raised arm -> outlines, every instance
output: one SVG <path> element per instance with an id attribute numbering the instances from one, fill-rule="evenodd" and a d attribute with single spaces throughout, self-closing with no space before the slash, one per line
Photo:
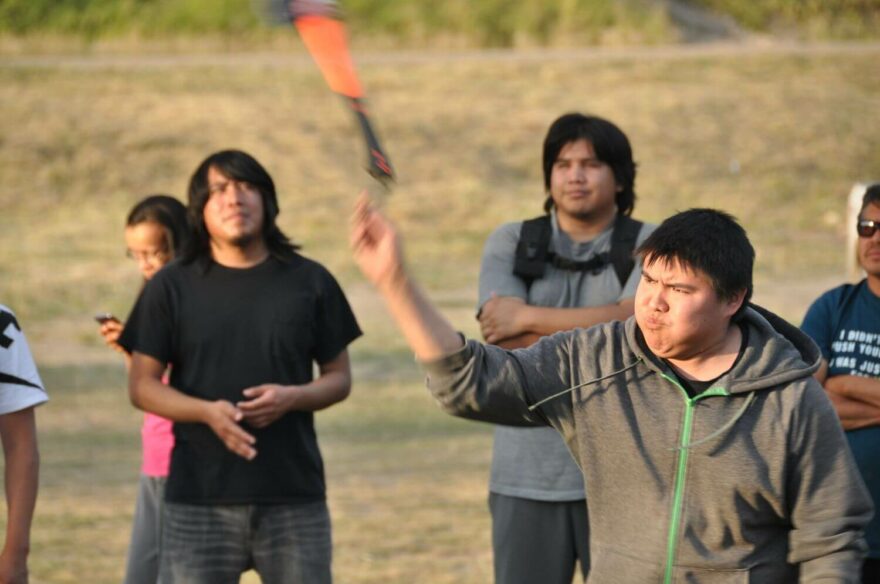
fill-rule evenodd
<path id="1" fill-rule="evenodd" d="M 393 226 L 372 204 L 369 198 L 362 192 L 357 201 L 353 218 L 350 239 L 356 261 L 363 273 L 382 295 L 394 320 L 419 360 L 430 361 L 455 352 L 464 345 L 461 337 L 430 301 L 409 274 L 405 266 L 401 243 Z"/>
<path id="2" fill-rule="evenodd" d="M 28 580 L 27 559 L 30 547 L 30 530 L 37 497 L 39 458 L 35 422 L 34 407 L 29 407 L 19 411 L 0 415 L 0 437 L 2 441 L 5 458 L 5 487 L 7 507 L 8 511 L 5 543 L 0 558 L 0 583 L 26 584 Z"/>
<path id="3" fill-rule="evenodd" d="M 552 423 L 549 418 L 564 418 L 570 408 L 570 400 L 560 399 L 534 412 L 530 411 L 529 405 L 548 395 L 565 390 L 571 383 L 570 356 L 567 342 L 547 339 L 524 351 L 510 352 L 471 341 L 465 346 L 461 337 L 425 296 L 409 275 L 404 264 L 400 242 L 391 223 L 371 205 L 366 197 L 360 196 L 353 220 L 351 241 L 357 263 L 366 276 L 382 294 L 395 321 L 418 359 L 423 362 L 427 372 L 429 390 L 448 413 L 470 419 L 509 425 L 547 425 Z M 535 396 L 530 394 L 530 387 L 536 390 Z"/>
<path id="4" fill-rule="evenodd" d="M 203 423 L 208 425 L 223 442 L 229 450 L 249 460 L 256 456 L 255 439 L 238 424 L 243 418 L 243 413 L 231 403 L 225 400 L 209 401 L 186 395 L 173 387 L 162 382 L 162 377 L 167 365 L 148 355 L 135 351 L 133 355 L 129 380 L 129 394 L 132 404 L 136 407 L 174 421 Z"/>

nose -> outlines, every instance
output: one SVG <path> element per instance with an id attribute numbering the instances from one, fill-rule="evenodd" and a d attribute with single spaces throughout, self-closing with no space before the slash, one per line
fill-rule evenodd
<path id="1" fill-rule="evenodd" d="M 224 200 L 227 204 L 240 205 L 243 199 L 244 190 L 241 184 L 237 181 L 230 181 L 224 191 Z"/>
<path id="2" fill-rule="evenodd" d="M 658 288 L 659 289 L 654 289 L 648 292 L 647 303 L 648 307 L 653 311 L 664 312 L 668 309 L 668 305 L 665 300 L 665 295 L 663 290 Z"/>

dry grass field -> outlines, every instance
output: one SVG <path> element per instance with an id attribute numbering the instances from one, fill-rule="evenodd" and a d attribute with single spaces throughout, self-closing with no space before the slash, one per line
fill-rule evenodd
<path id="1" fill-rule="evenodd" d="M 350 400 L 318 416 L 334 523 L 336 577 L 339 583 L 483 583 L 492 581 L 485 492 L 492 428 L 443 416 L 425 391 L 412 357 L 387 321 L 383 307 L 356 272 L 347 250 L 346 219 L 355 193 L 369 184 L 352 120 L 307 61 L 274 57 L 227 56 L 194 61 L 172 55 L 161 59 L 86 57 L 77 60 L 0 58 L 0 302 L 15 308 L 30 339 L 53 401 L 38 412 L 43 460 L 41 493 L 33 532 L 32 583 L 111 583 L 121 578 L 138 472 L 138 414 L 128 405 L 122 363 L 100 344 L 91 314 L 108 309 L 124 317 L 139 286 L 134 267 L 123 257 L 122 228 L 125 211 L 144 194 L 163 191 L 182 196 L 191 170 L 210 152 L 232 146 L 252 152 L 273 174 L 281 195 L 281 227 L 335 273 L 349 295 L 366 335 L 352 346 L 357 381 Z M 880 178 L 880 46 L 788 51 L 763 49 L 504 53 L 453 55 L 374 55 L 361 65 L 377 125 L 401 179 L 385 205 L 404 230 L 411 264 L 456 325 L 472 336 L 475 288 L 481 244 L 496 224 L 537 214 L 541 207 L 540 144 L 546 127 L 558 114 L 572 110 L 591 111 L 616 121 L 631 137 L 639 164 L 637 216 L 652 222 L 691 206 L 721 206 L 741 218 L 758 250 L 756 300 L 797 322 L 812 297 L 844 277 L 844 199 L 853 182 Z"/>

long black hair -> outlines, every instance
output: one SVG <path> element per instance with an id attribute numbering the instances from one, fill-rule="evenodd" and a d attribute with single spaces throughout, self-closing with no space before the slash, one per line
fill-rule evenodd
<path id="1" fill-rule="evenodd" d="M 544 204 L 544 210 L 548 213 L 553 206 L 553 198 L 549 196 L 552 170 L 562 148 L 568 144 L 583 139 L 591 144 L 598 159 L 611 167 L 617 186 L 621 188 L 616 194 L 615 201 L 619 214 L 628 216 L 633 212 L 636 196 L 634 189 L 636 173 L 636 165 L 629 140 L 620 128 L 611 122 L 600 117 L 578 113 L 569 113 L 561 116 L 554 121 L 548 130 L 543 146 L 543 166 L 545 191 L 549 194 Z"/>
<path id="2" fill-rule="evenodd" d="M 300 246 L 293 243 L 280 229 L 275 222 L 279 209 L 274 182 L 262 165 L 250 155 L 240 150 L 224 150 L 212 154 L 203 161 L 191 177 L 188 190 L 190 234 L 190 244 L 184 252 L 183 261 L 189 263 L 196 260 L 209 258 L 211 254 L 210 239 L 204 220 L 204 208 L 210 196 L 210 190 L 208 182 L 208 171 L 212 168 L 233 180 L 249 183 L 258 191 L 262 199 L 264 212 L 262 234 L 270 255 L 282 261 L 290 260 Z"/>

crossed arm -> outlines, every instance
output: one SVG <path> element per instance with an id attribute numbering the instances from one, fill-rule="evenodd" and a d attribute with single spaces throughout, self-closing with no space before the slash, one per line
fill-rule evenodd
<path id="1" fill-rule="evenodd" d="M 836 411 L 845 430 L 851 430 L 880 425 L 880 379 L 874 378 L 850 375 L 827 376 L 828 368 L 828 363 L 824 359 L 821 366 L 815 376 L 822 384 Z"/>
<path id="2" fill-rule="evenodd" d="M 343 350 L 337 357 L 319 366 L 319 377 L 312 382 L 302 385 L 264 384 L 242 390 L 245 399 L 234 404 L 226 400 L 211 401 L 187 395 L 161 381 L 166 365 L 153 357 L 137 352 L 133 353 L 128 392 L 132 403 L 140 409 L 151 412 L 174 421 L 203 423 L 209 426 L 231 451 L 249 460 L 253 459 L 257 453 L 255 437 L 240 425 L 244 422 L 255 428 L 265 428 L 289 411 L 314 411 L 323 409 L 345 399 L 350 393 L 351 382 L 350 363 L 347 350 Z"/>
<path id="3" fill-rule="evenodd" d="M 27 558 L 30 546 L 30 531 L 37 495 L 39 460 L 34 409 L 30 407 L 16 412 L 0 415 L 0 436 L 2 440 L 5 459 L 5 488 L 8 513 L 5 543 L 0 558 L 0 582 L 18 584 L 24 584 L 28 581 Z"/>
<path id="4" fill-rule="evenodd" d="M 535 306 L 526 304 L 522 299 L 514 297 L 493 296 L 482 307 L 478 316 L 481 332 L 486 342 L 509 349 L 525 347 L 535 343 L 540 337 L 575 328 L 588 328 L 597 324 L 614 320 L 624 320 L 634 313 L 634 298 L 627 298 L 616 303 L 590 307 L 560 308 Z"/>

